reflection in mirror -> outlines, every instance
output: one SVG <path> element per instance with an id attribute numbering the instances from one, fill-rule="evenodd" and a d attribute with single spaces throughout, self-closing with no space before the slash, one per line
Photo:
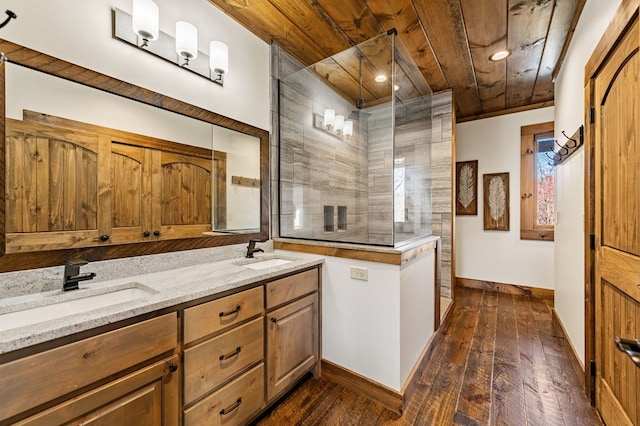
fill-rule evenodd
<path id="1" fill-rule="evenodd" d="M 268 132 L 163 95 L 109 77 L 5 41 L 0 40 L 0 46 L 10 61 L 0 65 L 0 75 L 4 80 L 5 135 L 0 146 L 5 155 L 4 172 L 6 214 L 0 216 L 0 243 L 6 255 L 0 257 L 0 271 L 6 271 L 56 265 L 73 256 L 97 260 L 241 243 L 251 238 L 268 238 L 268 212 L 265 207 L 268 194 Z M 226 171 L 224 185 L 214 180 L 217 157 L 225 159 Z M 229 231 L 233 228 L 241 235 L 212 233 L 212 229 Z M 216 205 L 214 198 L 222 195 L 227 205 Z M 214 212 L 222 210 L 226 213 L 219 217 Z M 215 191 L 223 186 L 227 194 Z"/>
<path id="2" fill-rule="evenodd" d="M 214 231 L 257 232 L 260 227 L 260 219 L 259 215 L 261 203 L 260 193 L 260 140 L 256 137 L 220 127 L 214 125 L 213 132 L 214 166 L 213 191 Z"/>

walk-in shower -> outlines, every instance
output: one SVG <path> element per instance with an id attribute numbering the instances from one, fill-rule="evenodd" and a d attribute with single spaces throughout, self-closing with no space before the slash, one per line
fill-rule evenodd
<path id="1" fill-rule="evenodd" d="M 431 116 L 431 91 L 422 74 L 399 41 L 395 30 L 386 33 L 304 68 L 280 64 L 278 88 L 279 170 L 279 233 L 281 237 L 393 246 L 431 233 Z"/>

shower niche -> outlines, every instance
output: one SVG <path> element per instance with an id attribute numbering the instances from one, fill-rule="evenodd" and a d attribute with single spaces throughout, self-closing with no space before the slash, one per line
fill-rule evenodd
<path id="1" fill-rule="evenodd" d="M 432 233 L 431 164 L 432 91 L 392 30 L 305 68 L 290 61 L 279 63 L 277 128 L 279 139 L 279 237 L 353 243 L 395 247 Z"/>

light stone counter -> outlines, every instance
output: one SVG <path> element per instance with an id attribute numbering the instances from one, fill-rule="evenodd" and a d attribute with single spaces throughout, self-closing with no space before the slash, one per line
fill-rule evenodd
<path id="1" fill-rule="evenodd" d="M 218 261 L 159 272 L 128 277 L 93 284 L 89 281 L 80 282 L 80 289 L 68 292 L 57 290 L 3 299 L 0 299 L 0 323 L 3 314 L 14 311 L 19 307 L 34 307 L 83 295 L 89 296 L 103 292 L 107 288 L 126 288 L 129 283 L 145 286 L 157 293 L 143 298 L 52 320 L 44 318 L 42 322 L 15 328 L 8 328 L 0 325 L 0 355 L 5 353 L 141 315 L 234 290 L 323 263 L 323 257 L 311 254 L 276 251 L 255 255 L 255 260 L 240 258 Z M 248 263 L 272 258 L 288 259 L 290 263 L 258 270 L 249 269 L 241 265 Z M 88 272 L 92 269 L 88 266 L 81 272 Z"/>

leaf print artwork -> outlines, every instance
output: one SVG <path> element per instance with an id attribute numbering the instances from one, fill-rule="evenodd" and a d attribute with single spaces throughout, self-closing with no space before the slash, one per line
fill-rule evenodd
<path id="1" fill-rule="evenodd" d="M 499 220 L 503 215 L 505 210 L 506 204 L 506 197 L 504 183 L 502 179 L 498 176 L 491 178 L 489 188 L 489 204 L 490 214 L 492 218 L 497 224 Z"/>
<path id="2" fill-rule="evenodd" d="M 475 198 L 474 187 L 474 176 L 472 167 L 469 165 L 464 165 L 460 170 L 458 190 L 458 200 L 465 208 L 468 208 Z"/>
<path id="3" fill-rule="evenodd" d="M 484 230 L 503 231 L 509 231 L 509 173 L 494 173 L 483 175 L 483 195 L 484 205 L 483 210 L 484 212 L 483 225 Z"/>

